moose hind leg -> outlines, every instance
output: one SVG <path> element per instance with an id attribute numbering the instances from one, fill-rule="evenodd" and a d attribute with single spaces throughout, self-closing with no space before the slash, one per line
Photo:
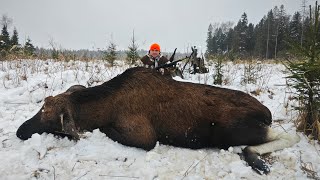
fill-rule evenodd
<path id="1" fill-rule="evenodd" d="M 119 119 L 113 126 L 106 128 L 103 129 L 103 132 L 109 137 L 113 140 L 118 142 L 124 145 L 136 147 L 141 148 L 146 150 L 150 150 L 153 149 L 156 143 L 156 134 L 153 128 L 150 123 L 145 117 L 141 116 L 129 116 L 131 117 L 123 118 Z"/>
<path id="2" fill-rule="evenodd" d="M 248 146 L 244 149 L 243 153 L 246 161 L 251 167 L 259 173 L 262 174 L 268 174 L 270 171 L 269 167 L 268 167 L 264 161 L 259 158 L 259 155 L 261 155 L 286 148 L 293 146 L 295 143 L 299 142 L 300 138 L 298 135 L 292 135 L 284 132 L 280 133 L 275 131 L 270 128 L 269 128 L 267 132 L 266 143 L 254 146 Z"/>

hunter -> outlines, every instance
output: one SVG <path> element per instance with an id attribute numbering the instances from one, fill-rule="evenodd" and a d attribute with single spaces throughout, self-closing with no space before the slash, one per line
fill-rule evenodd
<path id="1" fill-rule="evenodd" d="M 161 55 L 160 46 L 159 44 L 155 43 L 150 46 L 150 48 L 148 54 L 142 57 L 141 60 L 145 67 L 150 68 L 157 68 L 158 66 L 166 64 L 169 60 L 164 56 Z"/>

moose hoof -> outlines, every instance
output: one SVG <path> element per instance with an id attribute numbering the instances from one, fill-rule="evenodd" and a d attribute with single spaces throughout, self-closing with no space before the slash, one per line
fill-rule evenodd
<path id="1" fill-rule="evenodd" d="M 258 173 L 262 175 L 263 174 L 268 174 L 270 171 L 269 167 L 267 165 L 258 155 L 258 154 L 253 151 L 248 147 L 246 147 L 243 151 L 243 153 L 245 160 L 248 164 L 250 166 Z"/>
<path id="2" fill-rule="evenodd" d="M 260 174 L 263 175 L 261 174 L 266 174 L 270 173 L 270 169 L 263 160 L 259 159 L 255 160 L 251 166 L 252 168 Z"/>

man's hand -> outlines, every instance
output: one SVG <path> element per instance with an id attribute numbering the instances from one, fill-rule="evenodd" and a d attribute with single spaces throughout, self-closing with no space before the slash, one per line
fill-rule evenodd
<path id="1" fill-rule="evenodd" d="M 164 68 L 160 68 L 159 71 L 163 76 L 164 74 Z"/>

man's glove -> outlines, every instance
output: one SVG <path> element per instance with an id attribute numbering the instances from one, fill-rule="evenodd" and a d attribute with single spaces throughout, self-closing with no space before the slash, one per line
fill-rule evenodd
<path id="1" fill-rule="evenodd" d="M 160 68 L 159 71 L 163 76 L 164 74 L 164 68 Z"/>

